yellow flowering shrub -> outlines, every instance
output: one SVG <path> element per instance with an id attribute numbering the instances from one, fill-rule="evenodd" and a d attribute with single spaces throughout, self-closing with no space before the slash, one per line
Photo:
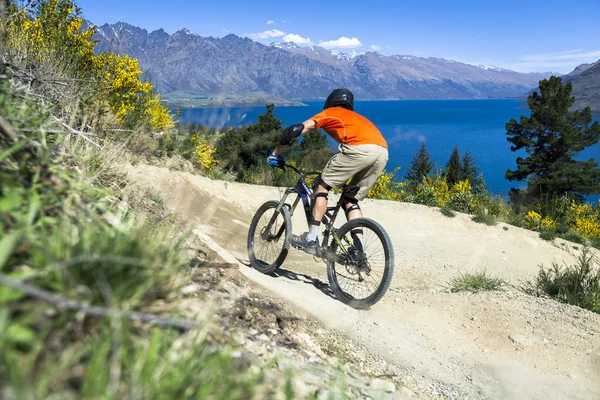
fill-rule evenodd
<path id="1" fill-rule="evenodd" d="M 454 196 L 461 193 L 470 193 L 472 188 L 470 183 L 469 183 L 468 179 L 466 179 L 456 183 L 451 189 L 450 192 L 450 197 Z"/>
<path id="2" fill-rule="evenodd" d="M 536 230 L 538 229 L 541 223 L 542 217 L 540 214 L 532 210 L 528 212 L 524 218 L 523 223 L 524 226 L 529 229 Z"/>
<path id="3" fill-rule="evenodd" d="M 158 93 L 152 91 L 146 94 L 142 98 L 142 102 L 143 104 L 141 108 L 144 110 L 144 114 L 151 128 L 158 131 L 165 131 L 175 127 L 175 121 L 173 120 L 173 116 L 168 108 L 164 106 Z"/>
<path id="4" fill-rule="evenodd" d="M 417 193 L 428 193 L 433 192 L 437 201 L 437 205 L 441 207 L 445 206 L 450 199 L 450 191 L 445 177 L 439 176 L 435 176 L 433 177 L 425 177 L 419 188 L 417 188 Z"/>
<path id="5" fill-rule="evenodd" d="M 175 126 L 173 118 L 169 111 L 161 102 L 159 95 L 153 91 L 152 84 L 140 80 L 142 72 L 137 60 L 128 56 L 104 53 L 95 57 L 93 36 L 95 32 L 95 26 L 83 30 L 84 20 L 72 0 L 39 0 L 22 5 L 17 2 L 8 2 L 7 15 L 1 22 L 5 26 L 7 46 L 14 52 L 13 56 L 23 61 L 28 66 L 37 66 L 53 62 L 61 67 L 54 69 L 58 75 L 44 78 L 48 79 L 78 77 L 98 81 L 99 88 L 98 104 L 107 103 L 120 122 L 129 121 L 133 124 L 146 123 L 153 130 L 164 131 Z"/>
<path id="6" fill-rule="evenodd" d="M 590 203 L 578 204 L 573 201 L 571 207 L 571 209 L 574 215 L 574 220 L 571 224 L 571 229 L 589 239 L 593 239 L 600 238 L 600 219 L 597 212 Z"/>
<path id="7" fill-rule="evenodd" d="M 108 95 L 111 108 L 115 111 L 117 118 L 122 121 L 126 115 L 132 113 L 135 109 L 140 95 L 149 93 L 153 86 L 149 83 L 144 83 L 140 81 L 139 77 L 142 73 L 137 60 L 126 55 L 120 55 L 107 53 L 103 53 L 93 59 L 93 73 L 100 79 L 102 91 Z"/>
<path id="8" fill-rule="evenodd" d="M 70 56 L 81 68 L 75 72 L 85 72 L 93 56 L 94 43 L 91 39 L 95 32 L 94 27 L 82 31 L 83 21 L 71 0 L 46 0 L 35 3 L 28 13 L 25 8 L 20 8 L 10 1 L 7 12 L 10 17 L 6 19 L 7 44 L 10 48 L 14 49 L 24 58 L 30 61 L 47 62 L 52 58 Z"/>
<path id="9" fill-rule="evenodd" d="M 540 228 L 543 229 L 556 229 L 557 225 L 556 221 L 551 218 L 547 216 L 546 216 L 541 220 L 540 224 Z"/>
<path id="10" fill-rule="evenodd" d="M 369 191 L 367 195 L 368 198 L 373 198 L 393 200 L 402 200 L 403 196 L 403 190 L 401 189 L 401 185 L 395 182 L 395 176 L 398 171 L 401 167 L 397 167 L 397 168 L 390 172 L 384 170 L 380 175 L 375 183 Z"/>
<path id="11" fill-rule="evenodd" d="M 216 148 L 212 148 L 208 140 L 208 139 L 199 137 L 199 136 L 195 134 L 191 136 L 191 141 L 196 143 L 194 150 L 195 159 L 194 161 L 202 168 L 207 171 L 211 170 L 215 165 L 217 161 L 214 155 Z"/>
<path id="12" fill-rule="evenodd" d="M 468 180 L 466 179 L 456 183 L 449 191 L 449 198 L 448 203 L 450 203 L 454 209 L 458 210 L 462 212 L 471 212 L 473 208 L 472 202 L 474 197 L 471 192 L 471 186 Z"/>

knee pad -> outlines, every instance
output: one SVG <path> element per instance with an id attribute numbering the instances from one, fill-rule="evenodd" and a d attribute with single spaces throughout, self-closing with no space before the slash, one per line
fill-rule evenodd
<path id="1" fill-rule="evenodd" d="M 318 197 L 322 197 L 326 199 L 328 202 L 328 193 L 316 193 L 312 192 L 314 193 L 310 196 L 316 201 L 316 200 Z"/>
<path id="2" fill-rule="evenodd" d="M 356 203 L 351 202 L 344 199 L 343 202 L 343 206 L 347 219 L 350 213 L 351 212 L 355 210 L 360 210 L 360 206 L 357 204 L 359 200 L 353 199 L 356 200 Z M 348 207 L 345 207 L 349 204 L 352 204 Z"/>

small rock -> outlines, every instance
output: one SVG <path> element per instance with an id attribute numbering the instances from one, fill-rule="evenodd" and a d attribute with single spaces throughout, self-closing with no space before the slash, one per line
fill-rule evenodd
<path id="1" fill-rule="evenodd" d="M 267 335 L 263 334 L 262 334 L 257 337 L 257 340 L 265 342 L 269 341 L 270 339 Z"/>
<path id="2" fill-rule="evenodd" d="M 527 346 L 533 344 L 533 340 L 530 338 L 522 334 L 516 333 L 509 335 L 510 340 L 517 344 L 524 345 L 522 346 Z"/>
<path id="3" fill-rule="evenodd" d="M 199 284 L 193 283 L 189 285 L 188 285 L 181 289 L 181 294 L 185 296 L 187 296 L 198 292 L 201 290 L 201 286 Z"/>
<path id="4" fill-rule="evenodd" d="M 375 378 L 371 383 L 371 388 L 374 390 L 380 391 L 384 391 L 390 393 L 395 392 L 396 390 L 395 385 L 393 382 L 378 378 Z"/>

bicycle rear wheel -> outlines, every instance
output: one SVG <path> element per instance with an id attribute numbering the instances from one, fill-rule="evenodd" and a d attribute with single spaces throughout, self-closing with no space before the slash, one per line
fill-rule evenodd
<path id="1" fill-rule="evenodd" d="M 280 212 L 275 211 L 279 204 L 277 201 L 268 201 L 261 206 L 254 216 L 250 225 L 248 235 L 247 246 L 250 264 L 255 269 L 263 273 L 272 273 L 280 267 L 287 256 L 290 244 L 289 239 L 292 231 L 291 222 L 291 217 L 286 206 L 282 207 Z"/>
<path id="2" fill-rule="evenodd" d="M 394 266 L 394 256 L 391 240 L 383 228 L 375 221 L 365 218 L 359 218 L 346 222 L 340 229 L 336 231 L 329 250 L 336 255 L 327 262 L 329 283 L 333 291 L 342 302 L 354 308 L 361 309 L 367 308 L 378 302 L 389 288 L 392 278 Z"/>

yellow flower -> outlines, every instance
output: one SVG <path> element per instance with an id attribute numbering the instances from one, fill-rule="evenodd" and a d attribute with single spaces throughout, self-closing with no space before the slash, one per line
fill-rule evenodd
<path id="1" fill-rule="evenodd" d="M 196 162 L 205 170 L 211 170 L 216 163 L 217 162 L 214 156 L 215 151 L 216 153 L 216 148 L 211 148 L 210 144 L 208 140 L 203 138 L 201 139 L 197 138 L 197 144 L 195 148 Z"/>
<path id="2" fill-rule="evenodd" d="M 395 176 L 400 167 L 398 167 L 393 171 L 389 172 L 383 171 L 382 172 L 375 183 L 369 191 L 366 197 L 373 198 L 385 199 L 394 200 L 401 200 L 403 197 L 405 191 L 400 190 L 400 185 L 394 181 Z"/>
<path id="3" fill-rule="evenodd" d="M 526 214 L 526 215 L 523 222 L 526 228 L 535 230 L 539 229 L 541 223 L 542 217 L 542 216 L 536 212 L 532 210 Z"/>
<path id="4" fill-rule="evenodd" d="M 556 227 L 556 221 L 551 218 L 546 216 L 541 220 L 540 227 L 543 229 L 555 229 Z"/>

